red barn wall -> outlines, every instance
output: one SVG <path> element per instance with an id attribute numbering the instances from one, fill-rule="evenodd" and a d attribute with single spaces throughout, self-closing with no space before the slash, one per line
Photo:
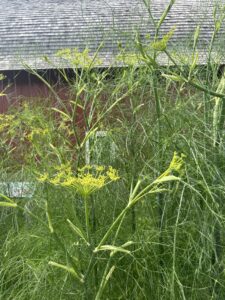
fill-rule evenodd
<path id="1" fill-rule="evenodd" d="M 0 113 L 4 113 L 8 111 L 9 107 L 13 105 L 18 105 L 24 100 L 33 101 L 43 99 L 43 101 L 48 99 L 53 98 L 52 94 L 46 85 L 40 80 L 36 77 L 24 71 L 18 72 L 7 72 L 4 74 L 6 77 L 4 81 L 0 81 L 0 92 L 3 91 L 5 95 L 2 97 L 0 97 Z M 58 84 L 56 90 L 65 101 L 69 96 L 69 90 L 65 86 Z M 48 75 L 51 80 L 51 75 L 50 71 Z M 52 81 L 55 81 L 55 78 L 52 78 Z"/>

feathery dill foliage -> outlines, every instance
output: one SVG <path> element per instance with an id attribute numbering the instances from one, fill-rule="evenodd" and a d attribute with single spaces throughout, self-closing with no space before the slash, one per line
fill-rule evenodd
<path id="1" fill-rule="evenodd" d="M 149 48 L 137 41 L 137 57 L 133 52 L 127 55 L 123 50 L 118 60 L 129 61 L 126 67 L 115 70 L 110 69 L 98 71 L 95 67 L 95 59 L 90 57 L 87 49 L 82 53 L 66 49 L 58 52 L 59 58 L 70 61 L 74 66 L 72 79 L 65 70 L 58 70 L 71 92 L 67 104 L 57 94 L 57 107 L 29 103 L 0 116 L 0 154 L 1 182 L 22 181 L 35 183 L 36 190 L 32 198 L 13 198 L 0 186 L 0 299 L 14 300 L 91 299 L 147 299 L 161 300 L 194 299 L 223 299 L 225 294 L 224 262 L 225 200 L 224 85 L 224 75 L 220 78 L 219 65 L 213 64 L 210 58 L 207 67 L 197 66 L 197 48 L 199 28 L 195 32 L 192 56 L 186 57 L 167 48 L 173 29 L 162 39 L 158 38 L 159 29 L 175 1 L 171 1 L 156 26 L 156 33 Z M 95 154 L 99 161 L 86 165 L 86 142 L 95 140 L 98 130 L 107 131 L 107 138 L 114 145 L 115 153 L 113 158 L 108 148 Z M 155 59 L 163 52 L 175 66 L 161 68 Z M 76 66 L 82 63 L 82 72 Z M 137 67 L 137 62 L 141 62 L 141 67 Z M 79 117 L 82 113 L 82 125 Z M 53 87 L 48 87 L 55 93 Z"/>

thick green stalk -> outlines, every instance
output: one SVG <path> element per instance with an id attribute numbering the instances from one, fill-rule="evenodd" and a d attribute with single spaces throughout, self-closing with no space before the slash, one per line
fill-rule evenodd
<path id="1" fill-rule="evenodd" d="M 158 33 L 167 16 L 175 3 L 176 0 L 170 0 L 169 4 L 168 5 L 161 16 L 161 17 L 158 22 L 157 26 L 156 30 L 157 28 L 157 33 Z"/>
<path id="2" fill-rule="evenodd" d="M 157 69 L 153 68 L 153 88 L 155 100 L 156 107 L 156 111 L 158 127 L 158 133 L 157 142 L 158 152 L 160 152 L 160 148 L 162 136 L 161 129 L 161 117 L 162 111 L 160 98 L 158 92 L 159 87 L 158 86 L 158 82 Z M 159 222 L 158 220 L 159 236 L 159 257 L 160 257 L 164 251 L 163 242 L 162 232 L 163 220 L 163 205 L 164 207 L 163 195 L 159 193 L 158 195 L 157 193 L 158 210 L 158 214 Z M 168 5 L 161 16 L 156 26 L 155 33 L 154 42 L 158 40 L 159 36 L 159 33 L 160 29 L 173 6 L 175 2 L 175 0 L 170 0 L 169 4 Z M 155 62 L 157 58 L 157 50 L 154 50 L 153 58 Z M 162 262 L 161 258 L 160 258 L 159 265 L 162 267 L 163 262 Z M 159 165 L 159 169 L 160 171 L 160 167 Z"/>
<path id="3" fill-rule="evenodd" d="M 89 264 L 87 270 L 87 271 L 84 277 L 84 281 L 85 285 L 84 284 L 86 296 L 87 300 L 90 295 L 88 295 L 88 280 L 92 278 L 94 281 L 94 285 L 95 289 L 97 288 L 98 284 L 98 268 L 96 259 L 95 254 L 93 250 L 95 247 L 95 235 L 96 227 L 95 210 L 93 198 L 92 200 L 91 197 L 86 195 L 84 198 L 85 215 L 86 233 L 88 242 L 90 245 L 89 249 L 90 253 L 90 257 Z M 92 205 L 91 210 L 92 216 L 90 216 L 90 200 Z M 92 274 L 92 269 L 94 272 L 94 276 L 90 277 L 90 274 Z M 92 217 L 91 220 L 91 225 L 90 222 L 90 217 Z"/>

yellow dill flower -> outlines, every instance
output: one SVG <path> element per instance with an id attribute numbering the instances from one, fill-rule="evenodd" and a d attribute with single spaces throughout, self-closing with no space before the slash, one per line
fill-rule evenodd
<path id="1" fill-rule="evenodd" d="M 101 64 L 101 59 L 98 57 L 97 52 L 94 56 L 89 53 L 90 52 L 88 48 L 86 48 L 82 51 L 80 51 L 77 48 L 73 49 L 66 48 L 66 49 L 59 50 L 56 54 L 56 56 L 60 58 L 68 61 L 75 66 L 77 66 L 85 68 L 91 66 L 96 66 L 100 64 Z"/>
<path id="2" fill-rule="evenodd" d="M 48 173 L 43 173 L 45 174 L 42 174 L 36 179 L 41 182 L 45 182 L 48 181 L 49 177 Z"/>
<path id="3" fill-rule="evenodd" d="M 46 129 L 38 128 L 34 128 L 27 136 L 28 140 L 32 142 L 33 141 L 38 138 L 42 138 L 47 136 L 49 133 L 49 129 L 45 128 Z"/>
<path id="4" fill-rule="evenodd" d="M 13 120 L 14 122 L 15 117 L 14 115 L 0 114 L 0 132 L 5 130 L 8 126 L 9 128 L 11 124 L 12 125 Z"/>
<path id="5" fill-rule="evenodd" d="M 171 162 L 169 166 L 168 171 L 174 171 L 179 172 L 183 166 L 184 164 L 184 158 L 187 157 L 183 154 L 182 154 L 179 156 L 175 151 Z"/>
<path id="6" fill-rule="evenodd" d="M 49 179 L 49 182 L 54 185 L 59 185 L 61 183 L 60 180 L 60 176 L 57 176 L 52 179 Z"/>
<path id="7" fill-rule="evenodd" d="M 62 164 L 58 166 L 55 166 L 54 169 L 58 171 L 62 171 L 66 173 L 68 173 L 72 172 L 71 169 L 71 168 L 70 164 L 66 163 L 67 164 Z"/>
<path id="8" fill-rule="evenodd" d="M 72 184 L 77 190 L 79 193 L 85 196 L 89 195 L 95 191 L 101 189 L 106 183 L 106 176 L 100 175 L 102 176 L 94 177 L 92 174 L 88 173 L 88 174 L 81 176 L 77 177 Z"/>
<path id="9" fill-rule="evenodd" d="M 63 187 L 69 187 L 74 189 L 83 196 L 85 197 L 98 190 L 102 188 L 107 184 L 111 182 L 119 179 L 118 172 L 110 166 L 107 171 L 105 166 L 93 166 L 87 165 L 81 168 L 79 168 L 77 173 L 75 176 L 73 173 L 70 166 L 67 164 L 65 165 L 58 166 L 54 169 L 58 171 L 55 176 L 52 177 L 43 175 L 43 181 L 47 181 L 54 185 L 59 185 Z"/>
<path id="10" fill-rule="evenodd" d="M 94 167 L 90 165 L 85 165 L 84 167 L 80 168 L 78 168 L 79 173 L 80 172 L 84 172 L 92 169 Z"/>
<path id="11" fill-rule="evenodd" d="M 118 176 L 118 174 L 117 170 L 113 169 L 110 165 L 109 169 L 106 174 L 107 174 L 107 176 L 111 179 L 109 180 L 115 181 L 121 178 Z"/>
<path id="12" fill-rule="evenodd" d="M 174 172 L 181 173 L 181 171 L 183 167 L 184 163 L 184 159 L 186 156 L 184 154 L 178 155 L 177 152 L 174 152 L 174 154 L 169 166 L 165 172 L 159 176 L 157 180 L 162 179 L 162 178 L 170 175 Z"/>
<path id="13" fill-rule="evenodd" d="M 104 171 L 105 167 L 103 166 L 96 166 L 96 171 L 100 172 Z"/>

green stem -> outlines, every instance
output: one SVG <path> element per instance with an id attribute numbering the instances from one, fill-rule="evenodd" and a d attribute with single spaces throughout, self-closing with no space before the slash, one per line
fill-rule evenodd
<path id="1" fill-rule="evenodd" d="M 85 217 L 86 231 L 88 243 L 91 245 L 90 229 L 89 214 L 89 200 L 88 196 L 85 196 L 84 199 L 85 213 Z"/>
<path id="2" fill-rule="evenodd" d="M 117 217 L 110 227 L 107 231 L 97 247 L 96 246 L 96 250 L 97 250 L 103 245 L 110 235 L 113 230 L 124 216 L 126 215 L 127 211 L 128 211 L 136 205 L 136 203 L 140 201 L 143 197 L 151 192 L 150 189 L 150 188 L 154 183 L 149 184 L 148 186 L 143 189 L 140 193 L 135 196 L 135 195 L 137 192 L 139 185 L 140 187 L 141 181 L 139 180 L 134 190 L 130 196 L 129 201 L 127 205 Z M 152 193 L 154 192 L 152 189 Z"/>
<path id="3" fill-rule="evenodd" d="M 215 39 L 217 32 L 218 31 L 214 30 L 212 35 L 209 47 L 208 54 L 207 64 L 206 75 L 206 86 L 210 86 L 210 80 L 211 62 L 211 56 Z M 209 109 L 210 109 L 209 105 L 210 97 L 209 99 L 209 94 L 205 92 L 204 99 L 204 112 L 205 122 L 206 126 L 207 126 L 209 119 Z"/>
<path id="4" fill-rule="evenodd" d="M 94 246 L 95 248 L 96 242 L 96 238 L 95 234 L 96 230 L 96 224 L 95 207 L 95 201 L 92 197 L 91 199 L 91 203 L 92 217 L 92 225 L 91 223 L 92 229 L 91 227 L 93 237 L 92 238 L 92 244 L 94 245 L 91 245 L 93 250 Z M 98 266 L 96 262 L 94 265 L 94 276 L 95 284 L 95 288 L 97 288 L 98 284 Z"/>
<path id="5" fill-rule="evenodd" d="M 112 258 L 113 257 L 110 257 L 105 268 L 102 279 L 100 284 L 99 289 L 96 295 L 95 300 L 100 300 L 105 287 L 107 282 L 106 283 L 106 278 L 109 270 Z M 125 214 L 123 214 L 122 219 L 121 217 L 120 222 L 117 229 L 116 233 L 114 237 L 113 242 L 112 244 L 114 245 L 118 236 L 119 232 L 125 216 Z"/>
<path id="6" fill-rule="evenodd" d="M 116 219 L 112 224 L 102 239 L 99 244 L 96 248 L 97 249 L 98 249 L 103 245 L 110 235 L 113 230 L 120 221 L 125 215 L 130 208 L 131 206 L 127 205 L 129 206 L 126 206 L 122 212 L 120 213 Z"/>
<path id="7" fill-rule="evenodd" d="M 89 295 L 88 294 L 88 284 L 90 278 L 91 282 L 93 278 L 94 282 L 94 286 L 96 290 L 98 283 L 98 267 L 96 259 L 95 254 L 93 251 L 95 247 L 95 242 L 96 244 L 95 238 L 96 224 L 95 213 L 94 200 L 87 196 L 84 197 L 85 215 L 86 233 L 88 242 L 90 245 L 89 249 L 90 251 L 90 257 L 89 262 L 86 273 L 84 277 L 84 281 L 85 285 L 84 284 L 85 290 L 85 294 L 89 297 L 93 297 Z M 92 216 L 91 221 L 91 225 L 90 222 L 90 200 L 92 205 L 91 210 Z M 91 273 L 92 275 L 92 271 L 94 272 L 93 276 L 90 276 Z M 93 295 L 93 290 L 92 293 Z"/>
<path id="8" fill-rule="evenodd" d="M 181 212 L 181 208 L 184 200 L 184 192 L 186 187 L 184 185 L 180 199 L 177 215 L 175 225 L 173 241 L 172 261 L 172 275 L 171 292 L 171 300 L 173 299 L 173 300 L 177 299 L 175 297 L 175 283 L 176 265 L 176 259 L 177 241 L 177 232 L 179 224 L 180 216 Z"/>
<path id="9" fill-rule="evenodd" d="M 183 77 L 184 82 L 185 82 L 190 85 L 201 91 L 208 93 L 210 95 L 220 98 L 225 99 L 225 94 L 224 94 L 217 92 L 211 90 L 206 87 L 201 85 L 197 83 L 192 80 L 190 80 L 187 78 L 185 76 L 182 70 L 170 54 L 167 50 L 164 50 L 165 53 L 171 61 L 177 68 L 179 70 Z"/>

